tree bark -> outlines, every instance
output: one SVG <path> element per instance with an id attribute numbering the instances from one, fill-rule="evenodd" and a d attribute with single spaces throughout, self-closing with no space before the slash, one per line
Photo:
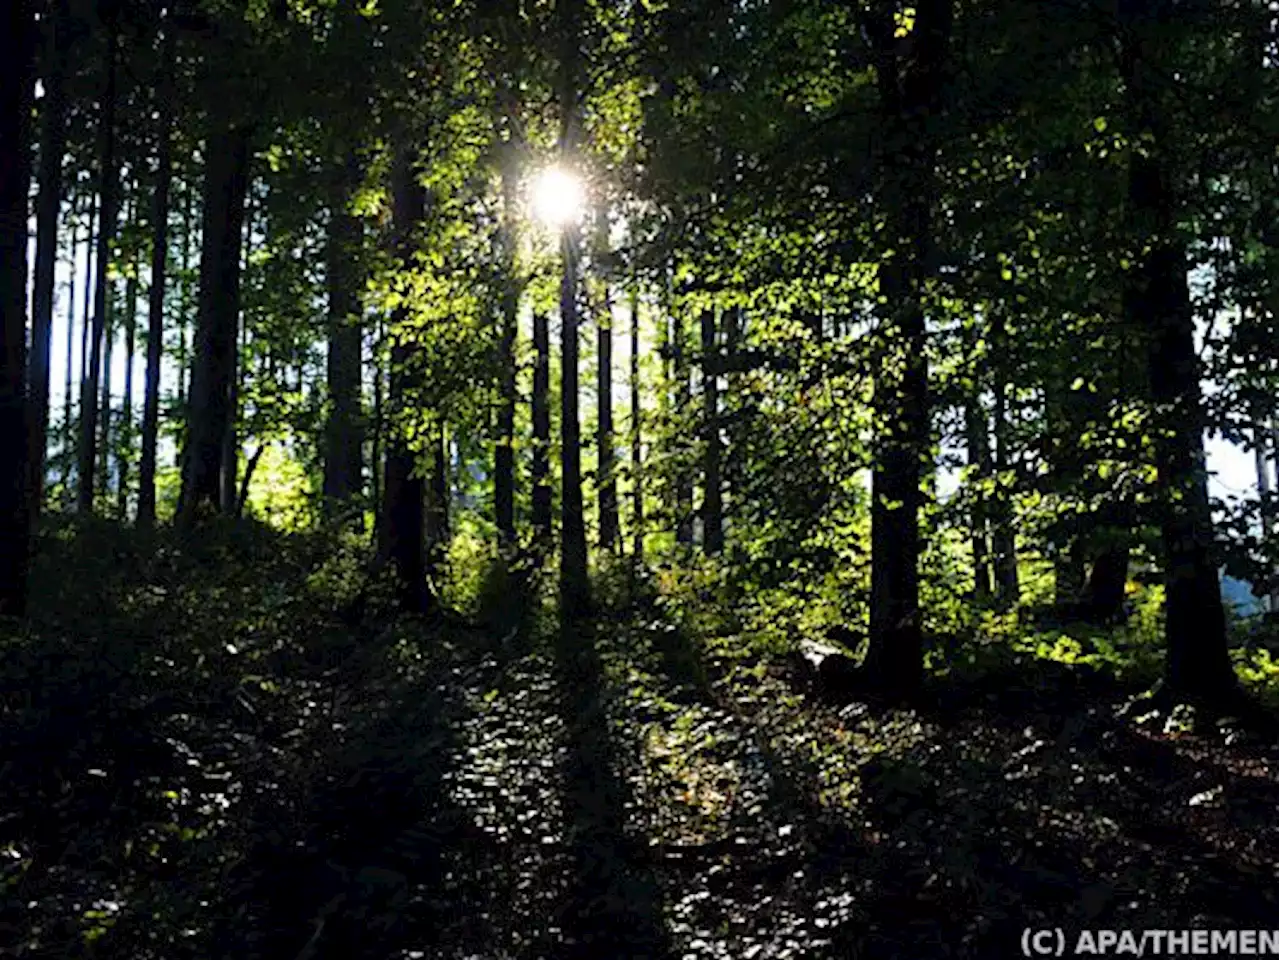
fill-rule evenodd
<path id="1" fill-rule="evenodd" d="M 156 153 L 156 177 L 152 200 L 152 251 L 148 308 L 147 353 L 137 520 L 139 527 L 149 528 L 154 524 L 156 511 L 156 493 L 155 486 L 158 440 L 160 385 L 164 330 L 164 299 L 167 276 L 169 198 L 172 173 L 172 140 L 174 84 L 174 35 L 172 26 L 164 26 L 161 73 L 157 97 L 158 119 Z"/>
<path id="2" fill-rule="evenodd" d="M 559 303 L 562 326 L 561 343 L 561 525 L 560 580 L 561 613 L 567 624 L 586 613 L 589 604 L 588 561 L 583 508 L 578 390 L 579 334 L 578 275 L 579 227 L 575 222 L 563 225 L 561 239 L 562 271 Z M 561 46 L 558 95 L 562 126 L 559 148 L 560 162 L 569 171 L 576 169 L 578 154 L 578 90 L 580 59 L 581 0 L 565 0 L 558 8 Z"/>
<path id="3" fill-rule="evenodd" d="M 1016 531 L 1007 477 L 1010 461 L 1010 436 L 1007 407 L 1008 384 L 998 377 L 994 389 L 995 400 L 993 409 L 994 439 L 993 468 L 996 480 L 990 501 L 990 515 L 993 522 L 992 539 L 996 602 L 998 609 L 1008 611 L 1018 603 L 1020 589 L 1016 548 Z M 993 326 L 993 343 L 1003 344 L 1004 340 L 1002 321 L 997 319 Z"/>
<path id="4" fill-rule="evenodd" d="M 724 547 L 721 478 L 721 449 L 717 377 L 715 371 L 717 344 L 715 311 L 708 309 L 702 312 L 700 324 L 702 357 L 704 488 L 702 508 L 703 548 L 707 555 L 718 555 Z"/>
<path id="5" fill-rule="evenodd" d="M 188 406 L 188 430 L 179 508 L 180 523 L 189 525 L 203 508 L 215 513 L 220 508 L 224 444 L 232 417 L 231 394 L 235 366 L 240 292 L 242 235 L 249 173 L 251 129 L 243 124 L 214 118 L 208 136 L 203 208 L 199 293 Z"/>
<path id="6" fill-rule="evenodd" d="M 119 287 L 109 281 L 109 285 L 103 329 L 101 369 L 101 393 L 98 409 L 99 437 L 97 441 L 97 474 L 95 480 L 96 491 L 105 496 L 109 493 L 108 484 L 110 478 L 112 410 L 111 403 L 114 343 L 120 294 Z M 126 212 L 125 223 L 130 222 L 131 216 Z"/>
<path id="7" fill-rule="evenodd" d="M 632 555 L 634 564 L 639 565 L 644 559 L 645 522 L 642 453 L 642 414 L 639 353 L 640 343 L 639 328 L 640 324 L 638 291 L 633 285 L 630 298 L 630 438 L 632 521 Z"/>
<path id="8" fill-rule="evenodd" d="M 139 292 L 138 263 L 135 255 L 132 271 L 126 283 L 126 301 L 124 313 L 125 353 L 126 359 L 117 458 L 118 471 L 117 514 L 122 521 L 127 519 L 130 462 L 132 458 L 133 436 L 133 408 L 134 362 L 136 342 L 137 301 Z"/>
<path id="9" fill-rule="evenodd" d="M 1185 244 L 1177 235 L 1180 207 L 1165 154 L 1171 139 L 1159 100 L 1159 35 L 1173 14 L 1169 0 L 1128 0 L 1122 6 L 1122 62 L 1133 137 L 1146 136 L 1148 149 L 1131 153 L 1126 218 L 1130 240 L 1138 252 L 1123 299 L 1127 321 L 1147 336 L 1147 359 L 1156 426 L 1155 452 L 1166 601 L 1167 674 L 1171 690 L 1189 699 L 1222 702 L 1239 692 L 1228 652 L 1225 616 L 1216 562 L 1213 555 L 1214 534 L 1204 458 L 1204 419 L 1193 315 L 1188 288 Z"/>
<path id="10" fill-rule="evenodd" d="M 672 370 L 675 377 L 675 419 L 676 423 L 674 497 L 676 516 L 676 543 L 687 546 L 692 545 L 694 537 L 693 518 L 693 493 L 688 444 L 684 439 L 684 428 L 691 400 L 690 379 L 691 372 L 686 359 L 685 344 L 685 332 L 682 315 L 673 310 L 670 320 L 671 328 L 670 341 Z"/>
<path id="11" fill-rule="evenodd" d="M 86 516 L 93 513 L 98 461 L 98 393 L 104 335 L 107 318 L 109 277 L 108 268 L 116 226 L 117 176 L 115 125 L 117 27 L 110 19 L 104 25 L 107 31 L 106 76 L 100 114 L 100 183 L 101 213 L 98 233 L 94 285 L 94 313 L 90 337 L 90 354 L 81 397 L 81 421 L 78 478 L 78 510 Z"/>
<path id="12" fill-rule="evenodd" d="M 536 541 L 544 547 L 552 543 L 553 501 L 550 473 L 550 352 L 548 315 L 539 310 L 533 317 L 533 342 L 535 354 L 531 400 L 532 437 L 533 442 L 531 472 L 532 498 L 532 523 Z"/>
<path id="13" fill-rule="evenodd" d="M 29 212 L 28 196 L 31 174 L 31 122 L 37 38 L 33 0 L 11 0 L 0 6 L 0 34 L 6 37 L 6 53 L 0 57 L 0 449 L 4 454 L 0 459 L 0 616 L 23 616 L 26 611 L 30 528 L 27 461 L 26 354 L 27 227 Z"/>
<path id="14" fill-rule="evenodd" d="M 498 364 L 499 386 L 499 405 L 497 413 L 497 434 L 494 451 L 493 489 L 495 520 L 500 548 L 510 547 L 516 540 L 515 513 L 515 467 L 514 442 L 517 393 L 515 352 L 517 340 L 519 299 L 520 294 L 516 272 L 516 253 L 518 217 L 517 178 L 513 157 L 507 157 L 502 170 L 503 205 L 500 244 L 500 265 L 502 286 Z"/>
<path id="15" fill-rule="evenodd" d="M 78 224 L 74 208 L 71 215 L 71 265 L 68 288 L 66 320 L 65 359 L 62 436 L 62 479 L 64 506 L 68 505 L 66 499 L 71 488 L 72 464 L 74 455 L 73 404 L 73 366 L 75 339 L 75 311 L 77 270 L 76 265 L 77 250 L 79 246 Z"/>
<path id="16" fill-rule="evenodd" d="M 29 483 L 31 522 L 37 522 L 42 507 L 48 440 L 52 334 L 56 267 L 58 257 L 58 228 L 62 202 L 62 171 L 65 149 L 65 76 L 68 68 L 69 8 L 67 0 L 53 0 L 46 8 L 48 19 L 45 41 L 46 67 L 43 77 L 44 96 L 41 102 L 41 135 L 38 183 L 36 256 L 32 297 L 33 307 L 29 383 L 28 465 L 31 473 Z"/>
<path id="17" fill-rule="evenodd" d="M 361 319 L 359 253 L 362 225 L 349 209 L 351 182 L 355 174 L 356 156 L 350 155 L 335 180 L 326 244 L 328 300 L 326 373 L 330 404 L 326 423 L 323 492 L 329 507 L 359 497 L 363 487 L 363 442 L 361 400 L 361 369 L 363 334 Z"/>
<path id="18" fill-rule="evenodd" d="M 875 18 L 878 84 L 890 147 L 883 158 L 888 187 L 886 199 L 888 242 L 893 252 L 880 267 L 880 294 L 885 304 L 886 340 L 897 352 L 876 383 L 874 405 L 879 433 L 872 479 L 872 574 L 869 648 L 864 666 L 872 682 L 891 695 L 909 694 L 919 687 L 924 669 L 919 594 L 921 466 L 928 450 L 928 384 L 923 300 L 932 245 L 933 162 L 936 149 L 930 127 L 940 109 L 951 17 L 951 0 L 928 0 L 917 5 L 912 59 L 901 70 L 893 16 L 886 10 Z"/>
<path id="19" fill-rule="evenodd" d="M 613 553 L 619 549 L 620 528 L 614 442 L 614 427 L 612 381 L 613 365 L 613 336 L 610 297 L 606 286 L 597 320 L 597 485 L 600 547 L 603 551 Z"/>
<path id="20" fill-rule="evenodd" d="M 386 439 L 383 517 L 380 530 L 383 539 L 382 552 L 393 568 L 398 581 L 400 601 L 405 608 L 419 612 L 428 611 L 431 597 L 427 589 L 424 547 L 424 484 L 403 425 L 394 421 Z M 393 223 L 398 256 L 404 264 L 409 264 L 416 249 L 416 231 L 425 214 L 425 195 L 422 187 L 417 181 L 413 153 L 405 144 L 397 147 L 393 168 Z M 408 309 L 400 306 L 393 320 L 389 404 L 393 418 L 399 418 L 406 407 L 412 374 L 407 368 L 413 350 L 400 328 L 408 321 Z"/>
<path id="21" fill-rule="evenodd" d="M 974 601 L 980 604 L 988 603 L 994 594 L 988 537 L 985 482 L 989 479 L 991 469 L 988 419 L 980 395 L 981 389 L 976 387 L 974 393 L 965 404 L 965 426 L 968 464 L 977 483 L 970 512 L 971 539 L 974 573 Z"/>

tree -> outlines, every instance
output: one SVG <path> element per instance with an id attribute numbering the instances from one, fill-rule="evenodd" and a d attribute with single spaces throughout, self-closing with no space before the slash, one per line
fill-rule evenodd
<path id="1" fill-rule="evenodd" d="M 872 566 L 870 640 L 865 666 L 873 682 L 888 692 L 909 692 L 919 685 L 923 669 L 919 588 L 921 469 L 928 445 L 928 410 L 924 307 L 929 264 L 934 256 L 930 225 L 935 187 L 932 174 L 951 20 L 950 0 L 928 0 L 917 6 L 912 30 L 916 35 L 910 57 L 898 53 L 893 12 L 878 8 L 870 25 L 877 56 L 876 70 L 887 143 L 881 163 L 884 180 L 888 251 L 879 268 L 880 295 L 885 305 L 883 336 L 892 351 L 875 386 L 875 401 L 878 435 L 872 478 Z"/>
<path id="2" fill-rule="evenodd" d="M 31 123 L 36 37 L 34 4 L 29 0 L 15 0 L 5 6 L 0 18 L 9 51 L 0 61 L 0 450 L 6 452 L 0 464 L 0 615 L 19 616 L 25 614 L 29 547 L 29 499 L 27 491 L 26 321 L 28 192 L 31 172 Z"/>
<path id="3" fill-rule="evenodd" d="M 359 277 L 360 221 L 349 211 L 351 183 L 358 170 L 355 157 L 349 155 L 334 176 L 333 196 L 330 205 L 326 250 L 326 268 L 328 299 L 326 368 L 329 399 L 329 410 L 325 436 L 324 495 L 339 503 L 349 501 L 361 492 L 363 472 L 363 432 L 361 426 L 361 369 L 363 330 L 360 320 Z"/>
<path id="4" fill-rule="evenodd" d="M 1134 329 L 1144 331 L 1150 386 L 1156 421 L 1155 453 L 1159 484 L 1159 514 L 1166 593 L 1167 670 L 1170 686 L 1180 694 L 1197 699 L 1224 702 L 1236 693 L 1236 679 L 1227 650 L 1225 617 L 1213 547 L 1214 536 L 1204 461 L 1204 420 L 1194 324 L 1188 288 L 1185 244 L 1178 234 L 1178 204 L 1174 170 L 1168 158 L 1171 130 L 1160 90 L 1167 84 L 1163 39 L 1174 12 L 1170 0 L 1125 0 L 1121 7 L 1122 61 L 1132 136 L 1145 146 L 1130 153 L 1127 219 L 1135 263 L 1125 295 L 1125 311 Z"/>
<path id="5" fill-rule="evenodd" d="M 148 315 L 147 344 L 137 522 L 144 530 L 154 524 L 156 512 L 156 476 L 159 421 L 161 368 L 163 353 L 165 296 L 167 279 L 172 151 L 173 102 L 176 91 L 174 81 L 175 36 L 173 26 L 162 27 L 160 79 L 157 88 L 156 164 L 151 217 L 152 239 Z"/>
<path id="6" fill-rule="evenodd" d="M 710 555 L 718 554 L 724 547 L 721 478 L 721 447 L 718 391 L 716 367 L 717 354 L 716 319 L 714 310 L 703 310 L 700 325 L 702 356 L 704 487 L 702 510 L 703 540 L 704 552 Z"/>
<path id="7" fill-rule="evenodd" d="M 99 193 L 101 209 L 98 231 L 94 281 L 94 308 L 92 324 L 86 324 L 90 352 L 84 374 L 81 395 L 79 458 L 77 474 L 79 511 L 86 515 L 93 513 L 98 467 L 99 418 L 98 395 L 102 364 L 102 355 L 109 305 L 109 265 L 116 231 L 118 179 L 116 148 L 116 121 L 118 28 L 114 20 L 114 7 L 106 4 L 102 11 L 107 38 L 104 71 L 105 77 L 99 112 Z"/>
<path id="8" fill-rule="evenodd" d="M 71 23 L 68 0 L 51 0 L 46 11 L 44 71 L 42 77 L 44 95 L 41 101 L 41 128 L 38 199 L 36 212 L 37 244 L 33 289 L 32 329 L 29 380 L 31 421 L 28 427 L 31 511 L 32 519 L 38 518 L 42 507 L 48 434 L 55 271 L 58 251 L 58 225 L 62 202 L 62 171 L 65 150 L 66 76 L 68 68 Z"/>

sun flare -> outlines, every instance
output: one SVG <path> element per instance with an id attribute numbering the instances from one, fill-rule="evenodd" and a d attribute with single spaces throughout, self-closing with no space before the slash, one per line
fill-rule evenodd
<path id="1" fill-rule="evenodd" d="M 580 217 L 584 207 L 584 191 L 582 183 L 578 177 L 556 166 L 552 166 L 542 171 L 534 181 L 532 189 L 532 201 L 533 213 L 538 220 L 551 226 L 558 227 L 573 222 Z"/>

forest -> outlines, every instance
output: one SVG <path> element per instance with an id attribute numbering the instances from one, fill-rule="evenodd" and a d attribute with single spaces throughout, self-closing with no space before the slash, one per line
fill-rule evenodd
<path id="1" fill-rule="evenodd" d="M 990 958 L 1040 954 L 1038 930 L 1087 952 L 1090 931 L 1251 933 L 1259 956 L 1277 951 L 1277 280 L 1277 6 L 1257 0 L 7 0 L 0 4 L 0 955 L 18 958 L 285 958 Z"/>

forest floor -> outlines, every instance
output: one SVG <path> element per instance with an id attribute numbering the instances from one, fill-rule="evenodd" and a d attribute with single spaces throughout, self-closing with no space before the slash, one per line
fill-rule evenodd
<path id="1" fill-rule="evenodd" d="M 44 540 L 32 623 L 0 630 L 0 952 L 17 957 L 561 958 L 999 957 L 1021 955 L 1022 928 L 1276 928 L 1276 745 L 1236 732 L 1195 733 L 1133 719 L 1132 693 L 1051 662 L 937 689 L 913 710 L 822 703 L 781 660 L 756 660 L 733 637 L 688 639 L 654 601 L 618 609 L 571 634 L 524 629 L 510 614 L 475 623 L 394 617 L 372 602 L 359 620 L 344 616 L 359 570 L 318 539 L 290 544 L 247 530 L 184 545 L 99 530 Z"/>

